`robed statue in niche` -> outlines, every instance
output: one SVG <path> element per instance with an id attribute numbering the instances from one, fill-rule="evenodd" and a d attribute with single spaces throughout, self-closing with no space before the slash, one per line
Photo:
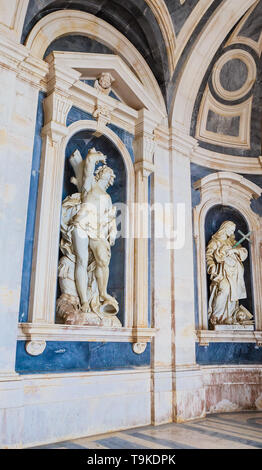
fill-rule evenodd
<path id="1" fill-rule="evenodd" d="M 80 324 L 102 326 L 122 326 L 119 320 L 116 316 L 119 310 L 118 301 L 107 292 L 109 276 L 109 266 L 111 255 L 111 247 L 114 245 L 117 233 L 116 222 L 116 209 L 112 204 L 111 196 L 106 192 L 110 185 L 114 185 L 115 175 L 112 169 L 106 165 L 106 156 L 92 147 L 84 160 L 77 149 L 69 159 L 76 177 L 71 178 L 71 182 L 77 186 L 78 192 L 67 197 L 62 203 L 61 232 L 61 238 L 60 249 L 63 255 L 59 261 L 58 273 L 61 295 L 57 302 L 57 312 L 58 318 L 67 324 Z M 97 169 L 96 165 L 102 163 Z"/>
<path id="2" fill-rule="evenodd" d="M 247 298 L 246 288 L 244 278 L 244 262 L 248 256 L 248 250 L 236 242 L 234 234 L 236 227 L 235 223 L 231 221 L 224 221 L 219 229 L 212 237 L 208 244 L 206 251 L 207 271 L 211 281 L 208 314 L 210 326 L 214 328 L 217 325 L 252 325 L 252 315 L 239 301 Z"/>

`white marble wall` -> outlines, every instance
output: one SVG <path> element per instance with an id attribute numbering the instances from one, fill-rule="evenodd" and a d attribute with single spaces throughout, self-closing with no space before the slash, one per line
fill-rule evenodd
<path id="1" fill-rule="evenodd" d="M 172 337 L 173 333 L 172 329 L 171 300 L 171 260 L 170 251 L 167 247 L 168 239 L 164 231 L 166 227 L 163 226 L 163 236 L 160 238 L 162 221 L 165 222 L 164 217 L 161 222 L 161 214 L 164 215 L 165 204 L 170 202 L 170 163 L 168 147 L 164 142 L 158 144 L 154 158 L 155 171 L 152 177 L 151 203 L 155 206 L 155 211 L 151 212 L 152 226 L 151 253 L 151 261 L 150 265 L 151 273 L 151 314 L 153 325 L 157 330 L 152 349 L 152 375 L 153 383 L 152 406 L 153 415 L 152 418 L 154 424 L 159 424 L 171 421 L 173 418 L 172 373 L 173 347 L 172 342 Z"/>
<path id="2" fill-rule="evenodd" d="M 27 83 L 18 79 L 15 72 L 11 70 L 0 68 L 0 79 L 2 91 L 0 95 L 0 207 L 1 257 L 0 290 L 0 373 L 13 373 L 15 360 L 18 315 L 19 307 L 25 232 L 32 159 L 38 91 Z"/>
<path id="3" fill-rule="evenodd" d="M 203 416 L 207 412 L 254 408 L 261 409 L 261 366 L 200 367 L 196 364 L 195 351 L 194 285 L 190 161 L 193 139 L 179 135 L 170 138 L 167 126 L 157 131 L 159 140 L 154 159 L 155 172 L 152 176 L 152 202 L 161 204 L 174 203 L 174 220 L 176 225 L 176 208 L 179 203 L 185 203 L 185 244 L 174 252 L 167 248 L 167 237 L 156 238 L 156 220 L 152 215 L 153 225 L 151 248 L 151 305 L 152 327 L 156 327 L 156 334 L 152 344 L 152 357 L 151 368 L 131 370 L 101 372 L 22 375 L 15 374 L 15 361 L 18 317 L 27 212 L 39 85 L 30 83 L 30 73 L 21 77 L 18 70 L 28 52 L 16 43 L 21 26 L 15 15 L 15 9 L 7 10 L 8 2 L 0 0 L 0 35 L 4 24 L 9 41 L 15 41 L 10 46 L 10 58 L 0 42 L 0 162 L 0 226 L 1 242 L 0 307 L 0 448 L 25 447 L 150 424 L 159 424 L 175 421 L 181 422 Z M 29 58 L 40 76 L 45 67 L 35 58 Z M 152 100 L 157 99 L 163 104 L 153 86 Z M 27 0 L 19 2 L 26 9 Z M 143 318 L 148 318 L 145 310 Z"/>
<path id="4" fill-rule="evenodd" d="M 191 190 L 190 156 L 194 143 L 190 138 L 186 138 L 178 134 L 172 137 L 172 148 L 171 152 L 172 160 L 172 190 L 174 205 L 175 230 L 179 230 L 177 211 L 178 204 L 184 204 L 185 226 L 185 240 L 174 252 L 172 287 L 174 316 L 174 387 L 174 419 L 179 422 L 199 417 L 203 417 L 205 413 L 205 401 L 203 384 L 200 369 L 196 364 L 195 349 L 195 306 L 193 250 L 192 213 Z"/>
<path id="5" fill-rule="evenodd" d="M 146 425 L 151 423 L 151 375 L 149 369 L 142 369 L 138 371 L 125 371 L 54 374 L 31 375 L 25 376 L 20 380 L 19 395 L 12 384 L 6 383 L 4 391 L 0 389 L 1 397 L 3 396 L 2 406 L 6 407 L 5 411 L 0 408 L 0 448 L 28 447 L 58 441 Z M 15 405 L 9 406 L 12 397 Z"/>
<path id="6" fill-rule="evenodd" d="M 148 367 L 137 370 L 78 373 L 44 374 L 20 376 L 15 380 L 0 382 L 0 448 L 23 448 L 124 429 L 148 425 L 152 423 L 152 393 L 156 394 L 154 399 L 157 421 L 161 413 L 165 420 L 163 402 L 168 391 L 170 375 L 165 372 L 162 378 L 157 371 L 156 386 L 151 383 L 151 371 Z M 175 374 L 175 398 L 174 403 L 177 423 L 203 416 L 206 413 L 235 411 L 239 410 L 262 409 L 261 385 L 262 381 L 262 366 L 205 366 L 200 368 L 178 369 Z"/>
<path id="7" fill-rule="evenodd" d="M 194 290 L 193 251 L 192 220 L 191 188 L 190 173 L 190 160 L 178 150 L 174 149 L 172 154 L 173 172 L 173 188 L 174 198 L 175 224 L 177 219 L 177 204 L 182 203 L 185 208 L 185 241 L 182 247 L 174 251 L 174 277 L 173 288 L 175 317 L 175 349 L 176 365 L 195 364 L 195 345 Z"/>

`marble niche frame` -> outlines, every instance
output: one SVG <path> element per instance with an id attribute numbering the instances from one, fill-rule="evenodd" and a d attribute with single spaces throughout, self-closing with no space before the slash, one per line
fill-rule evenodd
<path id="1" fill-rule="evenodd" d="M 132 342 L 134 353 L 141 354 L 155 335 L 156 329 L 148 326 L 148 239 L 135 238 L 138 230 L 136 214 L 131 212 L 130 220 L 134 236 L 134 240 L 126 240 L 125 311 L 123 328 L 112 328 L 76 325 L 63 325 L 55 323 L 55 309 L 59 244 L 61 203 L 65 153 L 67 143 L 74 134 L 85 129 L 93 130 L 97 135 L 103 134 L 116 145 L 123 159 L 127 174 L 127 203 L 148 203 L 148 177 L 154 170 L 154 153 L 156 149 L 155 131 L 165 117 L 152 98 L 152 91 L 145 88 L 129 68 L 123 62 L 121 58 L 113 55 L 107 58 L 103 67 L 101 54 L 95 62 L 95 54 L 76 53 L 78 60 L 85 63 L 85 73 L 91 68 L 92 74 L 110 70 L 115 73 L 122 88 L 126 82 L 132 91 L 130 95 L 131 103 L 127 104 L 101 93 L 96 89 L 80 80 L 81 72 L 75 69 L 73 53 L 59 53 L 53 52 L 44 60 L 48 65 L 48 72 L 42 86 L 47 95 L 44 101 L 44 125 L 42 129 L 42 152 L 37 207 L 32 269 L 28 321 L 18 324 L 18 340 L 26 341 L 26 350 L 29 355 L 36 356 L 42 354 L 45 349 L 47 341 L 71 341 Z M 134 134 L 133 148 L 134 154 L 134 164 L 124 143 L 113 130 L 108 127 L 109 122 Z M 67 117 L 72 105 L 92 115 L 94 120 L 81 120 L 67 126 Z M 135 109 L 130 105 L 134 102 L 139 102 L 141 109 Z M 148 228 L 148 219 L 143 221 L 144 226 Z"/>
<path id="2" fill-rule="evenodd" d="M 200 191 L 200 202 L 193 210 L 194 237 L 196 248 L 197 266 L 198 278 L 197 282 L 199 323 L 196 331 L 196 335 L 200 346 L 208 346 L 210 342 L 236 342 L 255 343 L 262 347 L 262 272 L 260 263 L 262 244 L 262 219 L 250 208 L 251 200 L 260 197 L 262 189 L 242 176 L 231 172 L 217 172 L 204 177 L 194 183 L 194 189 Z M 230 206 L 238 211 L 245 219 L 252 234 L 252 243 L 250 247 L 254 306 L 255 331 L 216 331 L 208 329 L 208 303 L 206 269 L 206 257 L 205 224 L 206 216 L 209 210 L 216 205 L 221 205 Z"/>

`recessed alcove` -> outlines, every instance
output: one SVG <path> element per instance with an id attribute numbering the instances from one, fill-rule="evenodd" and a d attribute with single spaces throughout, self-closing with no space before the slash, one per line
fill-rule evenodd
<path id="1" fill-rule="evenodd" d="M 194 207 L 194 233 L 196 249 L 197 267 L 198 327 L 197 334 L 200 346 L 207 346 L 211 342 L 247 342 L 251 343 L 260 341 L 258 332 L 261 328 L 261 269 L 259 261 L 261 246 L 261 219 L 251 208 L 252 201 L 260 197 L 262 189 L 239 174 L 227 172 L 218 172 L 207 175 L 194 183 L 194 190 L 200 190 L 200 197 L 198 205 Z M 251 232 L 250 238 L 252 242 L 244 241 L 242 246 L 248 250 L 248 257 L 244 262 L 244 277 L 247 294 L 247 299 L 241 299 L 240 303 L 253 315 L 255 322 L 255 331 L 236 331 L 230 330 L 226 331 L 210 330 L 208 323 L 208 305 L 210 293 L 210 280 L 207 274 L 206 255 L 206 248 L 211 238 L 217 231 L 221 225 L 226 220 L 234 222 L 236 226 L 235 235 L 236 241 L 239 241 L 242 237 L 238 230 L 245 234 Z"/>
<path id="2" fill-rule="evenodd" d="M 236 224 L 235 237 L 237 242 L 242 239 L 242 235 L 238 233 L 238 229 L 245 235 L 250 232 L 247 222 L 241 213 L 233 207 L 225 205 L 219 205 L 219 204 L 210 208 L 206 215 L 205 222 L 205 233 L 206 247 L 213 236 L 218 230 L 223 222 L 228 221 L 234 222 Z M 248 256 L 244 263 L 244 278 L 247 294 L 247 299 L 241 299 L 240 304 L 249 310 L 253 314 L 254 309 L 253 298 L 252 263 L 250 246 L 248 241 L 244 240 L 240 245 L 248 250 Z M 210 297 L 210 276 L 207 275 L 207 296 Z"/>
<path id="3" fill-rule="evenodd" d="M 116 298 L 119 304 L 119 310 L 118 317 L 123 326 L 125 322 L 125 310 L 124 306 L 125 292 L 125 238 L 123 237 L 124 231 L 122 224 L 125 224 L 125 211 L 121 210 L 123 204 L 126 204 L 127 198 L 126 180 L 127 176 L 124 162 L 120 153 L 116 146 L 104 135 L 96 136 L 94 130 L 88 129 L 76 133 L 70 139 L 67 145 L 65 153 L 65 163 L 62 196 L 62 201 L 68 196 L 78 192 L 76 186 L 71 182 L 71 178 L 75 176 L 73 168 L 70 163 L 69 158 L 77 149 L 84 160 L 89 150 L 93 147 L 107 156 L 107 165 L 112 168 L 116 177 L 114 185 L 109 187 L 107 191 L 117 209 L 117 222 L 119 218 L 118 228 L 119 234 L 111 251 L 111 259 L 109 269 L 110 271 L 108 289 L 109 294 Z M 57 299 L 60 295 L 59 282 L 57 288 Z M 59 257 L 63 254 L 60 251 Z M 97 167 L 102 166 L 99 163 Z"/>

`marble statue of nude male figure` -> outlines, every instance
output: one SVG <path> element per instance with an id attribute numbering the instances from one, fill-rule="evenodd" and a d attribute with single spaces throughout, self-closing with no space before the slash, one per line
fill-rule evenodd
<path id="1" fill-rule="evenodd" d="M 100 302 L 116 300 L 107 293 L 107 289 L 109 274 L 109 265 L 111 254 L 111 246 L 114 245 L 117 232 L 115 220 L 115 209 L 112 204 L 111 198 L 106 192 L 109 186 L 113 185 L 115 177 L 113 170 L 106 165 L 106 156 L 92 148 L 88 153 L 83 163 L 82 184 L 80 209 L 71 221 L 72 234 L 72 241 L 76 259 L 75 268 L 75 281 L 83 312 L 89 311 L 89 305 L 86 288 L 88 280 L 87 269 L 89 258 L 89 249 L 91 249 L 96 262 L 96 269 L 95 274 L 99 292 Z M 95 165 L 100 162 L 105 163 L 95 173 Z"/>

